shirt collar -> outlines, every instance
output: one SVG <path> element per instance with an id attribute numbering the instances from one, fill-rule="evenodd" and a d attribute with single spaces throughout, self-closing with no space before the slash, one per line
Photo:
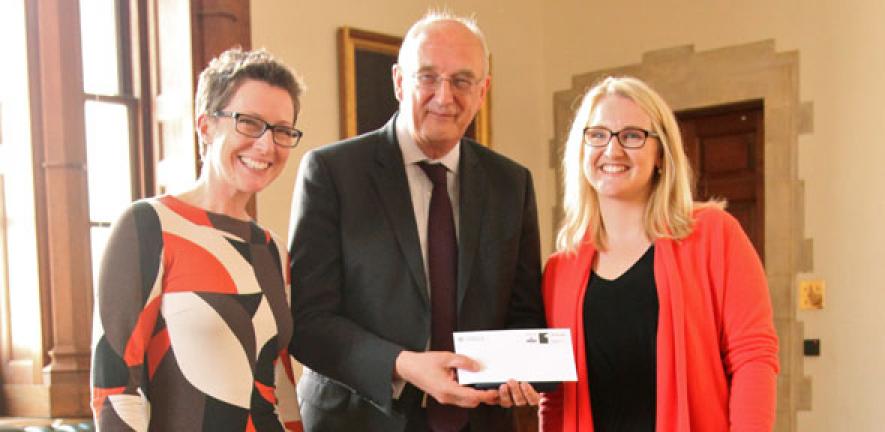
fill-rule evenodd
<path id="1" fill-rule="evenodd" d="M 406 166 L 412 165 L 422 161 L 428 161 L 432 163 L 441 163 L 452 173 L 457 175 L 460 157 L 460 140 L 446 155 L 439 159 L 433 160 L 427 157 L 414 140 L 400 116 L 398 116 L 395 125 L 396 136 L 403 156 L 403 161 Z"/>

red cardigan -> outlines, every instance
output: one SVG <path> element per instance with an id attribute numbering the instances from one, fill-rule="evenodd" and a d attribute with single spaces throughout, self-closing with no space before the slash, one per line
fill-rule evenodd
<path id="1" fill-rule="evenodd" d="M 696 210 L 693 233 L 681 240 L 655 239 L 654 274 L 660 304 L 657 337 L 657 375 L 656 430 L 660 432 L 771 431 L 774 423 L 776 399 L 776 376 L 779 370 L 777 339 L 764 269 L 750 242 L 735 219 L 720 209 Z M 573 432 L 593 431 L 585 353 L 583 317 L 584 297 L 596 249 L 587 241 L 574 253 L 558 252 L 549 259 L 544 270 L 543 293 L 549 327 L 571 328 L 579 382 L 565 384 L 557 391 L 543 395 L 540 410 L 542 431 Z"/>

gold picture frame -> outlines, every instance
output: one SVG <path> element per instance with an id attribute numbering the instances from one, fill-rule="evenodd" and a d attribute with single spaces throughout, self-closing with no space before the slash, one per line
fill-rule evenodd
<path id="1" fill-rule="evenodd" d="M 338 34 L 340 108 L 340 132 L 342 138 L 352 137 L 381 127 L 397 109 L 398 103 L 395 99 L 391 74 L 391 68 L 396 62 L 402 38 L 395 36 L 348 27 L 339 27 Z M 490 100 L 491 95 L 489 90 L 481 108 L 465 135 L 486 146 L 491 146 Z"/>

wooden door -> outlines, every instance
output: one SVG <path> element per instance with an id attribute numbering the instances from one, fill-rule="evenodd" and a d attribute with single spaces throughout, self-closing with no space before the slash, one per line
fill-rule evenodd
<path id="1" fill-rule="evenodd" d="M 763 105 L 761 100 L 744 103 L 696 110 L 677 113 L 677 119 L 681 130 L 686 152 L 695 174 L 696 184 L 695 199 L 724 198 L 728 203 L 727 210 L 738 219 L 760 256 L 764 259 L 764 154 Z"/>

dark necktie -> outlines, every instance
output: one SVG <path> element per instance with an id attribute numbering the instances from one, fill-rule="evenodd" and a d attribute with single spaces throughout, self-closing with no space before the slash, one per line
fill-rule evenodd
<path id="1" fill-rule="evenodd" d="M 430 202 L 427 229 L 427 259 L 430 287 L 431 309 L 431 336 L 430 349 L 434 351 L 453 351 L 453 332 L 456 328 L 457 315 L 456 300 L 457 262 L 458 257 L 453 211 L 447 188 L 447 169 L 441 164 L 430 164 L 421 161 L 419 165 L 434 185 Z M 429 397 L 427 403 L 427 416 L 430 429 L 435 432 L 454 432 L 461 431 L 467 423 L 467 411 L 461 408 L 437 403 L 435 399 Z"/>

